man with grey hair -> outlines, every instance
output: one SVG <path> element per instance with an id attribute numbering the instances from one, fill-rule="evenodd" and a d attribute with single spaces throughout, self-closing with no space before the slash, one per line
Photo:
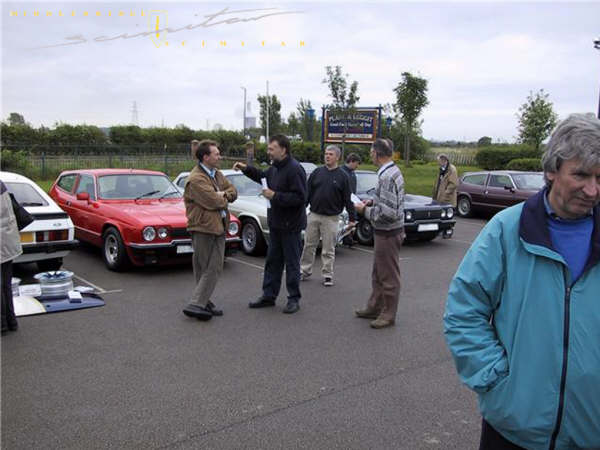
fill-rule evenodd
<path id="1" fill-rule="evenodd" d="M 370 326 L 376 329 L 383 328 L 394 325 L 398 306 L 401 285 L 399 253 L 404 237 L 404 181 L 401 171 L 393 161 L 393 143 L 388 139 L 377 139 L 373 144 L 371 150 L 371 157 L 374 164 L 380 168 L 377 172 L 378 180 L 373 199 L 365 203 L 356 203 L 355 206 L 358 213 L 363 215 L 372 224 L 374 231 L 374 256 L 372 272 L 372 290 L 365 309 L 355 311 L 355 315 L 360 318 L 371 319 Z"/>
<path id="2" fill-rule="evenodd" d="M 479 405 L 483 418 L 480 449 L 535 449 L 600 448 L 600 121 L 592 115 L 575 114 L 560 123 L 553 133 L 542 158 L 546 187 L 526 201 L 500 212 L 485 226 L 468 251 L 450 285 L 444 318 L 445 335 L 461 380 L 479 394 Z"/>
<path id="3" fill-rule="evenodd" d="M 300 263 L 301 271 L 301 280 L 306 280 L 312 273 L 316 249 L 320 241 L 322 241 L 322 248 L 321 252 L 323 284 L 328 287 L 333 285 L 335 250 L 337 238 L 339 216 L 345 206 L 349 215 L 349 226 L 353 226 L 356 222 L 354 206 L 351 200 L 351 189 L 349 179 L 342 169 L 338 167 L 338 161 L 340 157 L 340 149 L 334 145 L 329 145 L 325 150 L 325 165 L 314 170 L 309 177 L 307 182 L 308 202 L 310 206 L 310 213 L 307 218 L 307 225 L 305 233 L 305 241 Z"/>

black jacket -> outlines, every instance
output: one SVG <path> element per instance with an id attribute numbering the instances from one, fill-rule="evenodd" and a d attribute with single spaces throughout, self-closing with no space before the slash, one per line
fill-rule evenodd
<path id="1" fill-rule="evenodd" d="M 354 170 L 350 169 L 349 167 L 344 164 L 340 167 L 349 178 L 351 191 L 354 194 L 356 194 L 357 186 L 357 178 Z"/>
<path id="2" fill-rule="evenodd" d="M 314 170 L 311 174 L 308 180 L 308 202 L 310 205 L 311 212 L 329 216 L 339 215 L 346 206 L 350 220 L 356 221 L 354 205 L 351 200 L 351 191 L 349 179 L 345 172 L 339 167 L 333 170 L 329 170 L 325 165 Z"/>
<path id="3" fill-rule="evenodd" d="M 269 228 L 290 232 L 298 232 L 306 228 L 306 213 L 305 206 L 307 197 L 306 188 L 306 175 L 302 166 L 292 157 L 286 157 L 283 161 L 275 162 L 265 171 L 248 165 L 242 172 L 251 179 L 261 184 L 261 178 L 266 178 L 268 187 L 276 193 L 270 201 L 271 206 L 268 210 L 267 216 Z"/>

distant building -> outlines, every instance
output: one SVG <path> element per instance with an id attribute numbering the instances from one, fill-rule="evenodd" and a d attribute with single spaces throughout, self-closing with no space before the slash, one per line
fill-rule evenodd
<path id="1" fill-rule="evenodd" d="M 245 127 L 246 129 L 251 128 L 256 128 L 256 117 L 252 115 L 251 108 L 251 102 L 248 101 L 247 104 L 246 110 Z"/>
<path id="2" fill-rule="evenodd" d="M 213 130 L 216 131 L 222 130 L 223 129 L 223 125 L 219 123 L 215 123 L 213 126 Z"/>

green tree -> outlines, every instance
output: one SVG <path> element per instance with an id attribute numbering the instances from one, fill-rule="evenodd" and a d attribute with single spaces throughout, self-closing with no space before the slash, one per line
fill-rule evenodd
<path id="1" fill-rule="evenodd" d="M 317 134 L 314 133 L 316 120 L 314 108 L 312 106 L 310 100 L 306 100 L 306 101 L 301 98 L 297 106 L 298 116 L 301 127 L 300 133 L 305 141 L 312 141 Z M 312 114 L 308 112 L 312 110 Z"/>
<path id="2" fill-rule="evenodd" d="M 549 94 L 545 93 L 542 88 L 534 95 L 531 91 L 525 103 L 520 106 L 517 116 L 518 120 L 519 142 L 533 145 L 535 149 L 539 151 L 542 143 L 550 134 L 557 123 L 558 116 L 553 110 L 553 104 L 548 100 Z"/>
<path id="3" fill-rule="evenodd" d="M 3 145 L 22 145 L 22 149 L 29 148 L 32 144 L 39 143 L 39 132 L 28 124 L 16 124 L 12 125 L 2 121 L 0 128 L 0 136 Z"/>
<path id="4" fill-rule="evenodd" d="M 410 166 L 410 136 L 415 134 L 415 127 L 421 124 L 416 122 L 424 107 L 429 104 L 427 97 L 427 80 L 413 75 L 408 72 L 402 72 L 402 80 L 394 90 L 396 97 L 396 101 L 394 105 L 394 109 L 398 115 L 401 123 L 405 129 L 404 140 L 404 148 L 405 164 Z"/>
<path id="5" fill-rule="evenodd" d="M 492 138 L 487 136 L 482 136 L 477 142 L 477 146 L 480 147 L 490 146 L 492 142 Z"/>
<path id="6" fill-rule="evenodd" d="M 83 124 L 81 125 L 73 125 L 62 123 L 56 123 L 54 129 L 49 131 L 49 140 L 51 144 L 63 146 L 79 146 L 83 147 L 95 145 L 102 145 L 107 143 L 107 137 L 97 126 Z"/>
<path id="7" fill-rule="evenodd" d="M 110 132 L 110 139 L 114 144 L 128 145 L 139 144 L 144 142 L 144 137 L 142 131 L 140 127 L 135 125 L 123 125 L 121 126 L 115 126 L 111 127 Z"/>
<path id="8" fill-rule="evenodd" d="M 302 128 L 301 124 L 299 120 L 293 112 L 289 115 L 287 122 L 286 131 L 289 136 L 295 136 L 301 132 Z"/>
<path id="9" fill-rule="evenodd" d="M 348 120 L 356 111 L 356 105 L 360 98 L 357 94 L 358 82 L 354 80 L 349 86 L 348 74 L 343 75 L 341 66 L 337 65 L 334 69 L 330 66 L 326 66 L 326 78 L 323 79 L 322 83 L 327 85 L 330 91 L 330 96 L 332 99 L 332 103 L 326 106 L 330 115 L 333 115 L 341 119 L 343 123 L 342 148 L 342 160 L 344 157 L 344 150 L 348 124 Z"/>
<path id="10" fill-rule="evenodd" d="M 26 125 L 25 119 L 22 115 L 18 113 L 13 112 L 9 114 L 8 121 L 9 125 L 13 126 L 18 125 Z"/>
<path id="11" fill-rule="evenodd" d="M 260 117 L 262 132 L 262 134 L 266 136 L 267 110 L 267 100 L 269 100 L 269 134 L 274 135 L 280 133 L 282 130 L 281 105 L 276 95 L 271 95 L 268 97 L 259 94 L 257 98 L 260 106 Z"/>

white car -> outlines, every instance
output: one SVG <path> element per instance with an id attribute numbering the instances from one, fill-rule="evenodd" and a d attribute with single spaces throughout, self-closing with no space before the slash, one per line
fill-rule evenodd
<path id="1" fill-rule="evenodd" d="M 17 263 L 25 263 L 36 262 L 41 271 L 59 270 L 62 265 L 63 259 L 70 251 L 78 245 L 78 241 L 74 239 L 74 225 L 69 217 L 38 185 L 28 178 L 18 174 L 7 172 L 0 172 L 0 178 L 6 185 L 9 192 L 13 194 L 15 198 L 35 219 L 32 223 L 20 231 L 23 253 L 12 262 Z"/>

